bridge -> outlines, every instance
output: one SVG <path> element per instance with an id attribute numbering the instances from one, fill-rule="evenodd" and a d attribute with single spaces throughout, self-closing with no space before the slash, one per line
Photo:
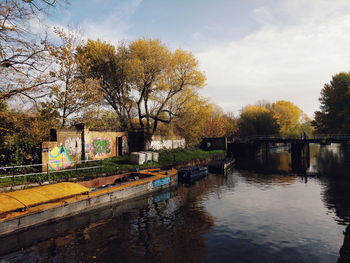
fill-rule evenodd
<path id="1" fill-rule="evenodd" d="M 304 144 L 305 143 L 318 143 L 322 144 L 339 143 L 343 143 L 350 142 L 350 134 L 321 134 L 310 137 L 304 136 L 298 137 L 300 138 L 294 137 L 286 137 L 278 135 L 268 135 L 254 136 L 250 136 L 243 138 L 239 139 L 235 139 L 234 142 L 247 143 L 300 143 Z"/>
<path id="2" fill-rule="evenodd" d="M 228 153 L 236 158 L 252 159 L 258 159 L 264 162 L 268 162 L 269 150 L 273 144 L 281 143 L 282 144 L 290 144 L 290 149 L 293 173 L 304 173 L 310 164 L 310 149 L 309 147 L 310 143 L 318 143 L 322 145 L 325 145 L 333 143 L 345 143 L 350 142 L 350 135 L 346 134 L 323 134 L 310 137 L 303 136 L 299 138 L 293 137 L 285 137 L 276 135 L 253 136 L 237 139 L 231 142 L 228 142 L 227 147 Z"/>

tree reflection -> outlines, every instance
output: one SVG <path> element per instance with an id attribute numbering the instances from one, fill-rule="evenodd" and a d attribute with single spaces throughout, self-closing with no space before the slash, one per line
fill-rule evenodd
<path id="1" fill-rule="evenodd" d="M 210 176 L 205 180 L 199 181 L 195 187 L 179 186 L 176 190 L 155 195 L 135 201 L 133 206 L 119 211 L 118 205 L 99 211 L 104 215 L 103 219 L 96 214 L 96 220 L 88 220 L 77 217 L 71 218 L 70 230 L 63 233 L 58 232 L 53 236 L 49 237 L 21 251 L 9 254 L 3 257 L 4 261 L 15 262 L 63 262 L 177 262 L 181 261 L 192 262 L 200 262 L 205 258 L 208 252 L 205 235 L 213 225 L 213 218 L 206 212 L 201 203 L 203 196 L 216 190 L 225 183 L 234 186 L 234 182 L 226 182 L 227 178 L 216 176 Z M 40 230 L 47 232 L 55 226 L 49 225 Z M 76 225 L 72 222 L 81 220 L 87 223 Z M 20 235 L 12 238 L 21 239 Z M 126 201 L 129 205 L 133 202 Z"/>
<path id="2" fill-rule="evenodd" d="M 344 234 L 344 242 L 340 252 L 339 263 L 350 262 L 350 203 L 350 162 L 349 145 L 345 144 L 341 145 L 333 145 L 326 147 L 320 147 L 320 149 L 317 160 L 317 169 L 322 176 L 322 180 L 325 184 L 325 187 L 323 195 L 326 206 L 336 214 L 339 219 L 339 223 L 346 225 L 348 225 Z"/>

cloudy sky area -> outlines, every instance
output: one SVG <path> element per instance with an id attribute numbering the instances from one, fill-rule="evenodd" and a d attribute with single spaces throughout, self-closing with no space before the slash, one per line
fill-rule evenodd
<path id="1" fill-rule="evenodd" d="M 57 10 L 49 19 L 52 24 L 64 26 L 71 25 L 79 28 L 87 38 L 99 38 L 117 44 L 119 40 L 132 40 L 142 37 L 158 38 L 173 49 L 180 47 L 192 51 L 200 62 L 200 67 L 207 75 L 207 85 L 199 92 L 221 107 L 227 112 L 237 112 L 244 106 L 262 100 L 273 102 L 277 100 L 291 100 L 311 117 L 319 107 L 318 97 L 324 84 L 330 81 L 332 75 L 342 71 L 348 71 L 350 63 L 350 6 L 348 0 L 172 0 L 72 0 L 67 8 Z"/>

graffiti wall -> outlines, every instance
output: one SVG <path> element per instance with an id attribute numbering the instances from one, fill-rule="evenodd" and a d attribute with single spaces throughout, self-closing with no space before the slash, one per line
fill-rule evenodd
<path id="1" fill-rule="evenodd" d="M 64 140 L 63 144 L 67 151 L 70 156 L 74 156 L 78 155 L 79 156 L 81 155 L 82 147 L 82 142 L 81 137 L 68 137 L 68 138 Z"/>
<path id="2" fill-rule="evenodd" d="M 56 130 L 57 140 L 58 146 L 61 146 L 65 148 L 68 154 L 73 161 L 77 161 L 82 159 L 82 146 L 83 130 L 71 129 L 73 130 L 67 129 L 58 129 Z"/>
<path id="3" fill-rule="evenodd" d="M 88 158 L 91 159 L 98 159 L 107 158 L 115 156 L 118 156 L 118 137 L 122 137 L 122 153 L 124 154 L 128 152 L 128 148 L 127 133 L 123 132 L 105 132 L 89 131 L 84 138 L 86 138 L 85 143 L 89 145 L 89 149 Z"/>
<path id="4" fill-rule="evenodd" d="M 48 159 L 48 167 L 50 171 L 65 169 L 71 166 L 72 162 L 71 158 L 70 157 L 66 148 L 62 146 L 58 147 L 54 147 L 50 152 L 49 150 Z"/>
<path id="5" fill-rule="evenodd" d="M 150 144 L 150 149 L 156 150 L 167 149 L 185 148 L 185 139 L 168 140 L 164 140 L 156 138 L 154 140 L 153 138 Z"/>
<path id="6" fill-rule="evenodd" d="M 107 138 L 93 138 L 91 144 L 90 148 L 91 147 L 90 151 L 94 157 L 99 157 L 97 158 L 103 157 L 109 155 L 112 151 L 112 143 L 111 139 Z"/>
<path id="7" fill-rule="evenodd" d="M 109 158 L 109 157 L 118 156 L 117 138 L 122 136 L 122 150 L 120 153 L 124 154 L 128 152 L 128 138 L 126 132 L 98 131 L 91 131 L 88 129 L 85 128 L 81 129 L 60 129 L 54 130 L 55 138 L 51 141 L 43 142 L 42 147 L 42 163 L 47 164 L 47 166 L 43 166 L 43 171 L 50 170 L 58 170 L 70 167 L 75 161 L 83 160 L 91 160 Z"/>

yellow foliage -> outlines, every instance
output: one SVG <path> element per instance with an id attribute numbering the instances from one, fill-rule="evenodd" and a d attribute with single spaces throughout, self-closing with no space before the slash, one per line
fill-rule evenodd
<path id="1" fill-rule="evenodd" d="M 283 135 L 287 135 L 297 133 L 299 133 L 300 121 L 302 111 L 295 105 L 291 102 L 282 100 L 276 102 L 272 104 L 271 108 L 273 112 L 278 124 L 280 128 L 280 134 Z"/>
<path id="2" fill-rule="evenodd" d="M 59 36 L 61 43 L 58 47 L 52 46 L 51 50 L 51 54 L 56 65 L 55 66 L 51 73 L 55 80 L 54 84 L 50 86 L 51 92 L 51 98 L 50 105 L 56 109 L 61 114 L 61 123 L 62 127 L 66 126 L 68 118 L 72 115 L 76 114 L 89 106 L 99 102 L 102 100 L 102 95 L 99 91 L 98 79 L 84 77 L 82 69 L 87 62 L 84 56 L 76 56 L 76 51 L 77 47 L 81 42 L 75 31 L 71 31 L 65 32 L 64 30 L 56 28 L 55 33 Z"/>
<path id="3" fill-rule="evenodd" d="M 247 106 L 242 109 L 242 113 L 246 114 L 250 114 L 255 115 L 261 113 L 271 112 L 270 111 L 267 107 L 263 106 L 251 105 L 249 105 Z"/>
<path id="4" fill-rule="evenodd" d="M 226 116 L 217 106 L 213 105 L 212 108 L 213 108 L 213 112 L 211 114 L 210 118 L 207 120 L 206 125 L 204 132 L 204 137 L 217 138 L 226 136 L 228 123 L 228 120 Z"/>
<path id="5" fill-rule="evenodd" d="M 175 123 L 175 128 L 178 134 L 185 138 L 187 145 L 195 145 L 199 143 L 201 139 L 204 135 L 208 121 L 211 117 L 214 110 L 213 106 L 205 99 L 198 95 L 198 93 L 192 90 L 188 90 L 181 99 L 183 99 L 183 103 L 179 112 L 179 117 Z"/>

